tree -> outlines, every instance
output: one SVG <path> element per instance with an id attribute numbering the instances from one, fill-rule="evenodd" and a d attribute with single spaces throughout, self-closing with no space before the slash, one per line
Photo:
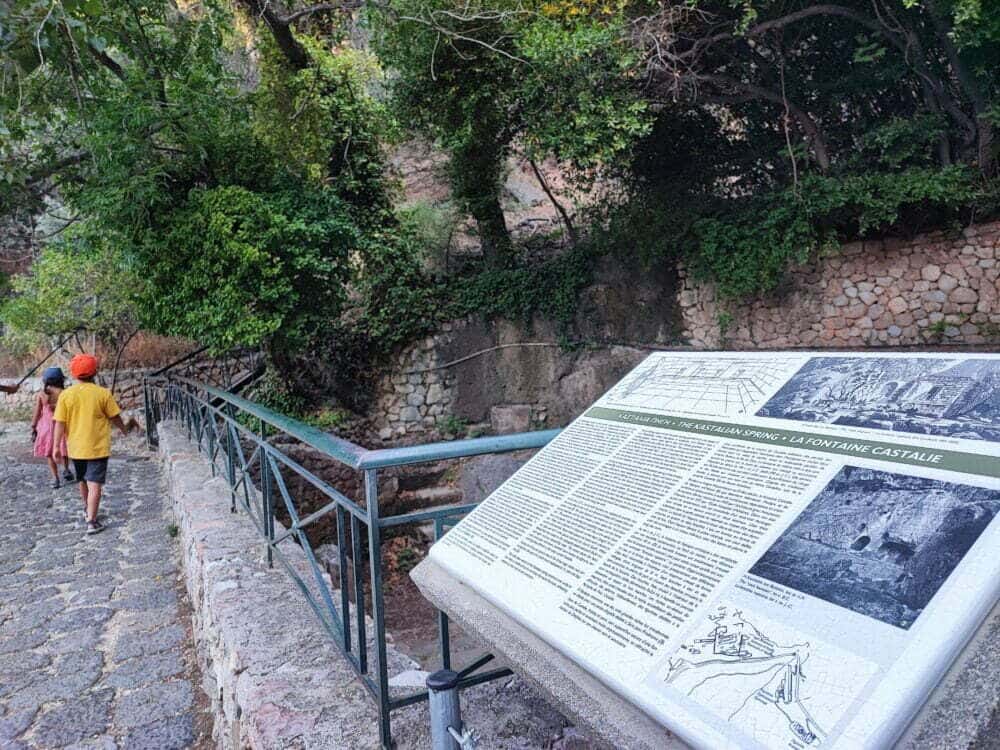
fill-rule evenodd
<path id="1" fill-rule="evenodd" d="M 239 37 L 228 7 L 214 0 L 180 7 L 170 1 L 17 0 L 0 10 L 4 59 L 2 94 L 4 198 L 30 205 L 54 194 L 92 229 L 114 239 L 117 254 L 142 278 L 139 300 L 141 322 L 162 333 L 179 333 L 223 349 L 236 345 L 263 345 L 271 349 L 300 347 L 339 316 L 353 265 L 394 224 L 384 183 L 381 149 L 388 116 L 371 95 L 370 81 L 379 71 L 364 56 L 334 51 L 344 33 L 336 26 L 307 33 L 291 29 L 308 23 L 313 14 L 278 14 L 269 3 L 241 5 L 263 21 L 259 38 Z M 257 81 L 236 76 L 248 45 L 254 48 Z"/>
<path id="2" fill-rule="evenodd" d="M 115 381 L 122 354 L 138 330 L 140 281 L 115 252 L 112 243 L 92 234 L 84 227 L 75 227 L 45 249 L 31 267 L 30 272 L 13 278 L 12 295 L 0 308 L 0 317 L 6 326 L 4 342 L 13 351 L 29 351 L 42 340 L 49 340 L 75 334 L 78 342 L 81 335 L 89 334 L 114 353 Z"/>
<path id="3" fill-rule="evenodd" d="M 648 126 L 645 104 L 634 97 L 628 77 L 629 60 L 621 25 L 612 13 L 605 13 L 595 4 L 588 13 L 576 14 L 557 4 L 526 5 L 520 2 L 462 3 L 451 0 L 394 0 L 370 6 L 377 53 L 395 73 L 393 89 L 404 119 L 433 136 L 450 154 L 449 174 L 455 195 L 476 221 L 485 256 L 495 264 L 509 262 L 514 249 L 501 207 L 500 194 L 506 161 L 513 148 L 521 148 L 536 162 L 550 155 L 583 172 L 621 155 Z"/>

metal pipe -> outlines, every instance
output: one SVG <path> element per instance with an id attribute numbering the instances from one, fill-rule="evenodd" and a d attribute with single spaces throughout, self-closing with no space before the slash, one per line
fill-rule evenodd
<path id="1" fill-rule="evenodd" d="M 461 750 L 461 746 L 454 738 L 449 730 L 453 729 L 461 734 L 462 726 L 458 686 L 459 676 L 455 671 L 445 669 L 430 674 L 425 681 L 428 691 L 431 731 L 431 750 Z"/>
<path id="2" fill-rule="evenodd" d="M 385 619 L 382 579 L 381 542 L 381 529 L 379 525 L 378 485 L 377 470 L 365 470 L 364 475 L 366 508 L 368 517 L 370 573 L 371 577 L 372 615 L 374 620 L 377 676 L 379 713 L 380 739 L 385 750 L 390 750 L 392 746 L 390 715 L 391 710 L 388 683 L 387 647 L 385 636 Z"/>

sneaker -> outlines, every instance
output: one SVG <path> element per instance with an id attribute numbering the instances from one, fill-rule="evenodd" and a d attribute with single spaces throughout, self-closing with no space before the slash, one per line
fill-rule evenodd
<path id="1" fill-rule="evenodd" d="M 69 470 L 65 470 L 63 473 L 63 479 L 67 482 L 73 482 L 75 479 L 75 475 Z"/>
<path id="2" fill-rule="evenodd" d="M 59 479 L 55 479 L 50 485 L 52 489 L 59 489 L 61 486 Z"/>
<path id="3" fill-rule="evenodd" d="M 86 534 L 91 535 L 99 533 L 104 530 L 105 527 L 97 520 L 87 522 L 87 527 Z"/>

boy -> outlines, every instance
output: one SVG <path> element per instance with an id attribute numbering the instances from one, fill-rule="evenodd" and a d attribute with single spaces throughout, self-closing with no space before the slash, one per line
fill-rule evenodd
<path id="1" fill-rule="evenodd" d="M 71 376 L 80 382 L 66 389 L 60 394 L 53 417 L 55 424 L 53 458 L 58 462 L 61 458 L 61 438 L 66 435 L 69 455 L 73 462 L 75 474 L 84 506 L 88 534 L 97 534 L 104 528 L 98 520 L 98 513 L 111 447 L 111 424 L 115 425 L 124 434 L 128 434 L 132 425 L 126 426 L 120 415 L 120 409 L 110 391 L 93 383 L 98 367 L 97 359 L 88 353 L 74 356 L 70 363 Z"/>

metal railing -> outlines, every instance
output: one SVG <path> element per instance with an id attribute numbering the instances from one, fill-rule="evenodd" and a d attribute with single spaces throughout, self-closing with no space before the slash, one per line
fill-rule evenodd
<path id="1" fill-rule="evenodd" d="M 378 705 L 381 746 L 392 748 L 391 711 L 429 699 L 427 689 L 399 697 L 390 696 L 386 638 L 381 545 L 386 528 L 433 523 L 435 542 L 476 504 L 452 505 L 381 518 L 378 499 L 378 471 L 400 466 L 544 447 L 560 430 L 550 430 L 445 442 L 408 447 L 369 450 L 273 411 L 230 392 L 191 379 L 167 375 L 147 378 L 144 384 L 147 436 L 153 446 L 157 423 L 166 418 L 182 421 L 190 438 L 208 458 L 214 473 L 221 472 L 230 487 L 232 512 L 241 507 L 252 520 L 265 545 L 268 564 L 278 561 L 299 587 L 316 616 Z M 361 474 L 364 498 L 358 503 L 293 459 L 273 443 L 276 438 L 292 439 Z M 338 590 L 328 586 L 305 530 L 319 519 L 334 516 L 339 557 Z M 325 497 L 326 504 L 302 518 L 285 476 L 294 475 Z M 494 658 L 488 654 L 458 672 L 458 689 L 510 675 L 510 669 L 479 671 Z M 437 612 L 440 668 L 452 670 L 448 616 Z M 282 544 L 297 544 L 305 554 L 312 580 L 305 579 L 282 551 Z M 375 664 L 370 662 L 366 612 L 370 607 Z M 277 522 L 278 507 L 283 507 L 288 525 Z M 365 568 L 368 574 L 368 598 L 365 587 Z"/>

